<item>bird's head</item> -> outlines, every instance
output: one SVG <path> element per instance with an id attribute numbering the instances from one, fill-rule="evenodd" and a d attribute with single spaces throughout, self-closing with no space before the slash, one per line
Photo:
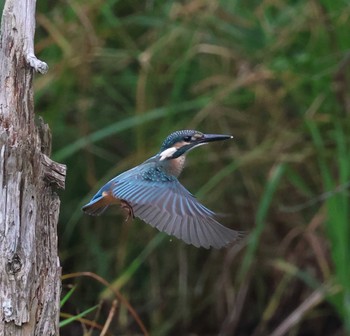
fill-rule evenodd
<path id="1" fill-rule="evenodd" d="M 182 130 L 174 132 L 168 136 L 165 140 L 162 145 L 159 153 L 160 161 L 166 160 L 175 159 L 187 153 L 194 148 L 211 142 L 225 140 L 232 138 L 234 137 L 230 135 L 208 134 L 204 134 L 198 131 L 194 130 Z"/>

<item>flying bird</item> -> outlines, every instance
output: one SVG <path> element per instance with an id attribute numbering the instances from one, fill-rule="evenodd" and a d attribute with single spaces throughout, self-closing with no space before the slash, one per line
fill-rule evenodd
<path id="1" fill-rule="evenodd" d="M 90 215 L 101 215 L 111 204 L 118 204 L 128 212 L 128 217 L 137 217 L 159 230 L 182 240 L 186 243 L 198 247 L 211 248 L 209 247 L 220 248 L 225 247 L 238 240 L 241 236 L 240 232 L 227 228 L 218 222 L 215 213 L 204 206 L 179 182 L 178 178 L 184 167 L 187 153 L 196 147 L 213 142 L 234 138 L 229 135 L 206 134 L 193 130 L 182 130 L 171 133 L 164 141 L 158 153 L 141 164 L 117 176 L 104 185 L 95 195 L 88 204 L 82 207 L 83 211 Z"/>

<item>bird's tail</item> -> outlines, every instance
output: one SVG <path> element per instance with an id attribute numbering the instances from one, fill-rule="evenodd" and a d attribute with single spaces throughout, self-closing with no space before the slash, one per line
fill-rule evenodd
<path id="1" fill-rule="evenodd" d="M 109 204 L 107 199 L 102 195 L 97 195 L 87 204 L 82 207 L 82 210 L 86 213 L 90 215 L 97 216 L 102 214 L 108 207 L 110 203 Z"/>

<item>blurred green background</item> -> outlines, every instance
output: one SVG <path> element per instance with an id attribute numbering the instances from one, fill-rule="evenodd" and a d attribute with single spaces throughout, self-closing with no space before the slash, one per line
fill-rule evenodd
<path id="1" fill-rule="evenodd" d="M 62 201 L 59 228 L 60 255 L 64 274 L 83 271 L 94 272 L 114 285 L 130 303 L 152 335 L 344 335 L 350 332 L 350 236 L 349 223 L 350 145 L 349 141 L 350 85 L 350 4 L 347 0 L 291 1 L 284 0 L 242 1 L 197 0 L 179 1 L 58 0 L 37 2 L 36 49 L 38 56 L 50 65 L 49 74 L 35 78 L 36 112 L 49 123 L 53 134 L 53 159 L 68 165 L 66 191 L 59 192 Z M 143 161 L 157 152 L 164 138 L 173 131 L 188 128 L 210 133 L 233 134 L 234 141 L 211 145 L 192 152 L 180 181 L 206 205 L 217 212 L 230 214 L 224 220 L 224 225 L 250 233 L 241 244 L 221 251 L 197 249 L 160 233 L 137 219 L 127 226 L 117 206 L 98 219 L 83 215 L 80 208 L 107 180 Z M 99 303 L 99 308 L 85 318 L 104 326 L 114 296 L 91 277 L 63 280 L 63 296 L 76 283 L 75 291 L 64 306 L 61 312 L 77 314 Z M 119 304 L 109 328 L 110 335 L 137 335 L 143 333 L 123 304 Z M 77 322 L 61 328 L 62 335 L 98 335 L 100 331 Z"/>

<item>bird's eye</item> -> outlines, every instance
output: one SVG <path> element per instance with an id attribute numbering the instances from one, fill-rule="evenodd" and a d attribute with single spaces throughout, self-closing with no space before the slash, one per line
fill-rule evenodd
<path id="1" fill-rule="evenodd" d="M 183 141 L 190 142 L 191 138 L 191 136 L 186 136 L 182 139 L 185 140 Z"/>

